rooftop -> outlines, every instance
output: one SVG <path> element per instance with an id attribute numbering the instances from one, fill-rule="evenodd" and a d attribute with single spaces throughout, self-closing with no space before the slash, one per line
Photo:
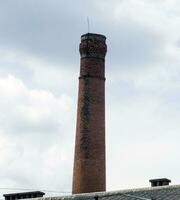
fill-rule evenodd
<path id="1" fill-rule="evenodd" d="M 169 186 L 151 187 L 146 188 L 134 189 L 123 190 L 108 192 L 101 192 L 91 193 L 72 195 L 68 196 L 54 197 L 40 198 L 38 199 L 49 200 L 96 200 L 135 200 L 139 199 L 144 200 L 180 200 L 180 185 L 173 185 Z"/>

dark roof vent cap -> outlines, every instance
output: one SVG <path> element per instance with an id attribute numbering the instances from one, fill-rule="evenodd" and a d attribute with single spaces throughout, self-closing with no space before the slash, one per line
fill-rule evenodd
<path id="1" fill-rule="evenodd" d="M 3 195 L 5 198 L 5 200 L 11 200 L 24 199 L 31 198 L 44 197 L 42 196 L 46 193 L 39 191 L 31 191 L 29 192 L 14 193 L 4 194 Z"/>
<path id="2" fill-rule="evenodd" d="M 172 181 L 170 179 L 164 178 L 161 178 L 157 179 L 152 179 L 148 181 L 151 183 L 151 187 L 163 186 L 168 185 L 170 185 L 168 184 Z"/>

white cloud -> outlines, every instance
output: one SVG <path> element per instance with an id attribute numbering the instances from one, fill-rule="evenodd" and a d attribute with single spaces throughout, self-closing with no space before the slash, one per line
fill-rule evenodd
<path id="1" fill-rule="evenodd" d="M 1 101 L 2 110 L 4 111 L 1 116 L 2 120 L 1 123 L 13 132 L 18 131 L 16 132 L 40 131 L 40 128 L 44 132 L 49 131 L 48 128 L 58 130 L 62 123 L 64 123 L 66 115 L 70 109 L 71 102 L 71 98 L 64 94 L 59 97 L 54 96 L 51 92 L 43 90 L 30 90 L 24 85 L 22 81 L 15 78 L 10 74 L 8 77 L 0 79 Z M 9 127 L 9 123 L 11 124 Z"/>
<path id="2" fill-rule="evenodd" d="M 1 109 L 0 118 L 0 131 L 1 129 L 0 138 L 0 153 L 1 157 L 0 166 L 0 175 L 1 179 L 0 183 L 1 187 L 41 188 L 45 187 L 49 189 L 50 185 L 54 188 L 58 186 L 61 188 L 68 184 L 67 178 L 71 173 L 71 169 L 64 173 L 64 168 L 71 168 L 72 153 L 66 153 L 63 146 L 66 146 L 66 150 L 70 147 L 71 141 L 68 141 L 69 136 L 66 136 L 73 126 L 67 124 L 72 113 L 72 98 L 63 93 L 61 96 L 56 96 L 47 90 L 28 89 L 26 85 L 22 81 L 11 75 L 0 79 L 0 111 Z M 62 182 L 53 182 L 54 176 L 57 175 L 62 178 Z M 51 179 L 51 184 L 48 183 Z"/>

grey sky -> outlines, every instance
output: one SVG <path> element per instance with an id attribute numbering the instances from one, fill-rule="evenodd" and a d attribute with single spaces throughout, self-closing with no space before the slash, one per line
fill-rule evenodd
<path id="1" fill-rule="evenodd" d="M 180 184 L 179 166 L 180 127 L 179 123 L 180 113 L 180 47 L 179 43 L 180 39 L 180 2 L 176 0 L 110 0 L 89 0 L 85 1 L 61 0 L 29 0 L 25 1 L 19 0 L 0 0 L 0 122 L 0 187 L 42 189 L 64 191 L 71 191 L 73 157 L 76 117 L 76 111 L 79 69 L 79 55 L 78 48 L 81 35 L 87 32 L 87 15 L 90 19 L 90 31 L 106 35 L 107 39 L 108 51 L 106 61 L 106 125 L 107 159 L 107 190 L 113 190 L 149 186 L 148 179 L 153 178 L 166 177 L 172 179 L 172 184 Z M 14 191 L 0 190 L 1 194 Z M 59 193 L 48 193 L 48 195 L 59 195 Z"/>

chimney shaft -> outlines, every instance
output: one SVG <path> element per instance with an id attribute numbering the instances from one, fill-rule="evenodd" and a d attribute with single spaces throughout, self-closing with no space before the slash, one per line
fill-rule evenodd
<path id="1" fill-rule="evenodd" d="M 81 58 L 80 69 L 79 86 L 78 101 L 77 120 L 76 131 L 75 152 L 74 159 L 73 182 L 72 194 L 81 193 L 86 193 L 106 190 L 105 159 L 105 68 L 105 58 L 107 47 L 105 42 L 106 38 L 105 36 L 97 34 L 88 33 L 81 36 L 80 51 Z"/>

